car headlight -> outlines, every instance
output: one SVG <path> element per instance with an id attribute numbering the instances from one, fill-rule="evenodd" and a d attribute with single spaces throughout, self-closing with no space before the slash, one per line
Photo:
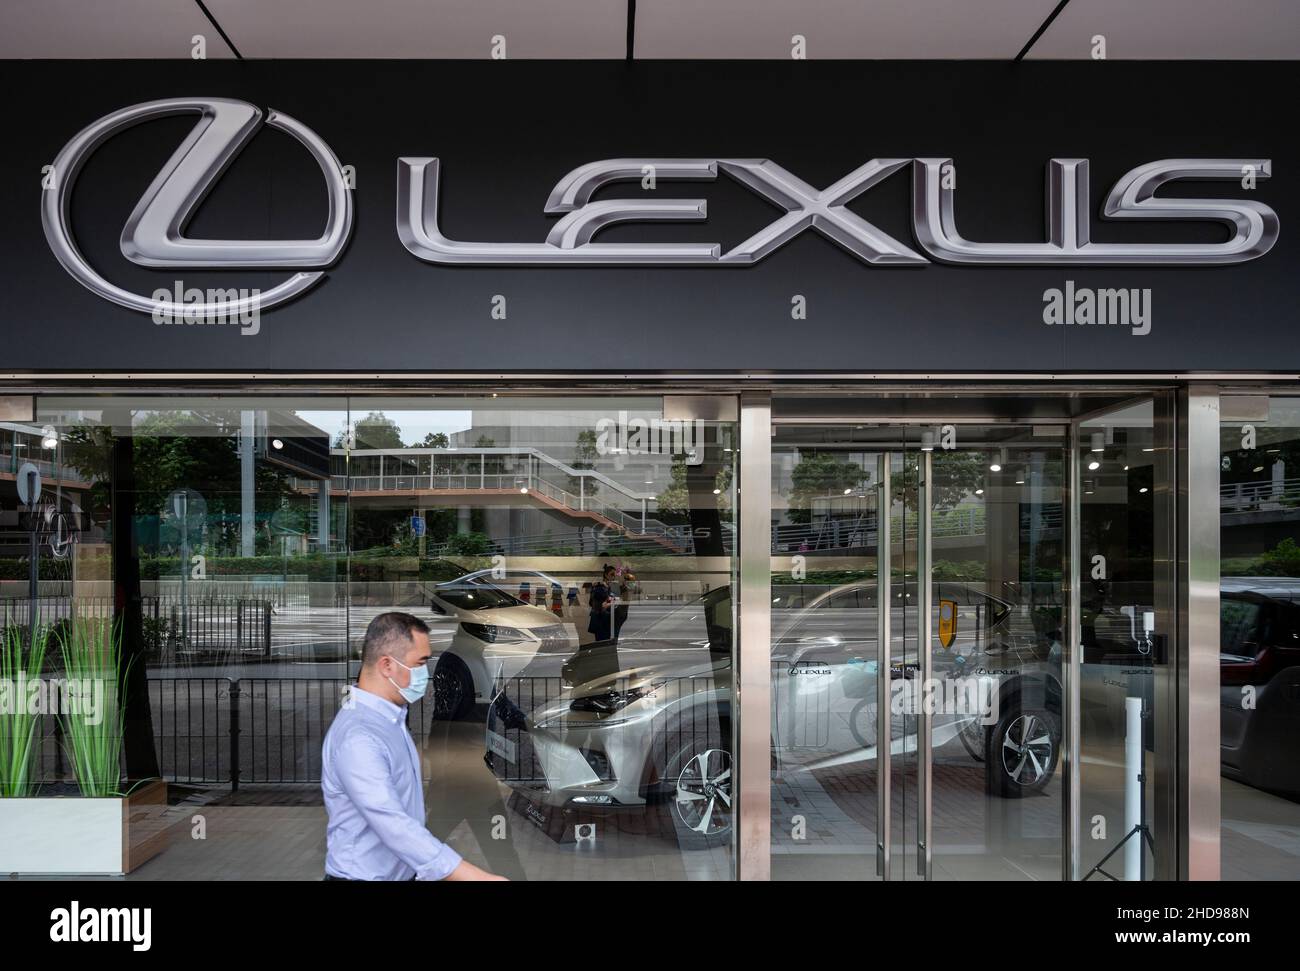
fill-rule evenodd
<path id="1" fill-rule="evenodd" d="M 499 641 L 521 641 L 527 639 L 524 631 L 516 628 L 487 624 L 464 622 L 461 625 L 464 630 L 472 636 L 488 643 L 495 643 Z"/>
<path id="2" fill-rule="evenodd" d="M 619 711 L 637 700 L 653 696 L 657 685 L 644 685 L 623 691 L 610 690 L 603 693 L 584 696 L 573 700 L 569 708 L 574 711 L 587 712 L 603 715 L 609 715 Z"/>

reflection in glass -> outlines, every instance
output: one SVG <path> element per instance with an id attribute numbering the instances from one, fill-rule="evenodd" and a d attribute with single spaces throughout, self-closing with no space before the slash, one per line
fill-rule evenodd
<path id="1" fill-rule="evenodd" d="M 1221 656 L 1221 860 L 1223 879 L 1297 879 L 1300 875 L 1300 762 L 1295 758 L 1300 731 L 1300 397 L 1268 397 L 1266 417 L 1253 421 L 1224 421 L 1221 427 Z"/>
<path id="2" fill-rule="evenodd" d="M 1158 678 L 1168 667 L 1168 633 L 1164 626 L 1169 615 L 1168 536 L 1162 529 L 1163 496 L 1168 495 L 1167 441 L 1158 436 L 1155 400 L 1143 399 L 1080 422 L 1077 456 L 1078 480 L 1079 563 L 1076 568 L 1080 605 L 1080 791 L 1079 874 L 1083 879 L 1154 879 L 1156 814 L 1161 806 L 1154 781 L 1160 769 L 1157 750 Z"/>
<path id="3" fill-rule="evenodd" d="M 735 426 L 726 422 L 665 418 L 662 398 L 347 398 L 182 394 L 41 397 L 34 422 L 0 424 L 0 534 L 0 617 L 16 637 L 97 618 L 119 621 L 132 665 L 125 686 L 124 774 L 127 779 L 163 778 L 174 800 L 192 795 L 215 813 L 251 813 L 258 825 L 233 827 L 240 839 L 173 846 L 149 864 L 154 874 L 193 878 L 219 873 L 251 878 L 321 878 L 320 753 L 322 739 L 357 671 L 363 630 L 382 611 L 412 611 L 433 628 L 432 688 L 408 716 L 424 761 L 430 828 L 474 862 L 515 878 L 728 879 L 732 875 L 731 682 Z M 32 784 L 70 786 L 73 773 L 55 718 L 40 724 Z M 31 461 L 44 487 L 36 511 L 19 510 L 18 472 Z"/>
<path id="4" fill-rule="evenodd" d="M 936 878 L 1059 879 L 1061 843 L 1060 710 L 1063 427 L 866 425 L 777 425 L 773 444 L 772 869 L 775 879 L 915 879 L 924 829 L 923 778 L 931 780 L 931 873 Z M 882 534 L 889 537 L 889 645 L 880 651 L 881 577 L 877 564 Z M 924 552 L 929 562 L 930 637 L 922 649 L 918 585 Z M 888 755 L 889 824 L 881 818 L 882 773 Z M 887 677 L 888 722 L 879 720 L 881 677 Z M 877 488 L 887 468 L 891 481 L 887 497 Z M 887 839 L 892 851 L 887 873 L 882 852 Z M 928 730 L 929 756 L 919 742 Z M 928 729 L 919 716 L 930 705 Z M 879 736 L 886 723 L 889 746 Z"/>

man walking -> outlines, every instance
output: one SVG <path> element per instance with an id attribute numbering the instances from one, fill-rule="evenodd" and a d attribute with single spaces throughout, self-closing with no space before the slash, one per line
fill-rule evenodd
<path id="1" fill-rule="evenodd" d="M 427 624 L 409 613 L 389 612 L 374 617 L 365 634 L 361 671 L 348 703 L 339 711 L 323 742 L 322 788 L 328 817 L 325 880 L 502 880 L 464 860 L 454 850 L 434 837 L 426 827 L 420 758 L 406 724 L 407 705 L 419 700 L 427 690 L 430 647 Z"/>

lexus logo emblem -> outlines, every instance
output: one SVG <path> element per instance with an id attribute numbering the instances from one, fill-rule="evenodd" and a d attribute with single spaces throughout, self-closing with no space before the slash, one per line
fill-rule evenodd
<path id="1" fill-rule="evenodd" d="M 62 149 L 53 164 L 54 180 L 42 197 L 42 220 L 46 238 L 57 259 L 74 278 L 98 295 L 130 309 L 151 313 L 157 306 L 155 298 L 127 291 L 107 281 L 84 258 L 71 235 L 69 209 L 75 179 L 86 159 L 98 145 L 121 131 L 149 120 L 192 113 L 200 116 L 197 123 L 154 179 L 125 223 L 120 245 L 125 258 L 144 267 L 204 270 L 240 268 L 310 268 L 256 295 L 210 308 L 206 304 L 187 308 L 194 315 L 247 313 L 253 300 L 264 310 L 299 296 L 318 282 L 346 245 L 353 223 L 352 199 L 339 162 L 330 148 L 316 133 L 288 115 L 270 111 L 265 125 L 287 133 L 303 145 L 320 166 L 327 187 L 328 213 L 324 233 L 314 240 L 240 240 L 194 239 L 184 235 L 184 228 L 221 173 L 251 139 L 262 121 L 262 110 L 243 101 L 212 98 L 174 98 L 137 104 L 105 116 L 81 131 Z"/>
<path id="2" fill-rule="evenodd" d="M 914 266 L 937 262 L 974 265 L 1131 266 L 1227 265 L 1253 260 L 1269 252 L 1279 236 L 1279 219 L 1274 209 L 1253 200 L 1156 196 L 1158 189 L 1179 180 L 1253 183 L 1272 174 L 1270 159 L 1163 159 L 1137 166 L 1118 179 L 1100 208 L 1106 219 L 1209 222 L 1225 225 L 1229 235 L 1223 242 L 1092 242 L 1089 160 L 1050 159 L 1047 170 L 1047 224 L 1043 242 L 975 242 L 963 238 L 957 228 L 952 158 L 872 158 L 829 186 L 818 189 L 769 159 L 614 158 L 581 165 L 559 180 L 545 205 L 545 213 L 560 216 L 543 242 L 471 242 L 448 239 L 438 227 L 439 159 L 405 156 L 397 161 L 397 235 L 407 250 L 422 261 L 443 265 L 650 266 L 709 265 L 723 267 L 752 266 L 807 230 L 817 232 L 870 266 Z M 126 259 L 145 267 L 191 269 L 300 268 L 300 272 L 258 295 L 223 305 L 223 313 L 241 312 L 251 299 L 267 310 L 310 289 L 339 257 L 353 228 L 352 198 L 338 158 L 317 134 L 290 116 L 269 112 L 264 123 L 295 137 L 319 164 L 327 185 L 328 217 L 324 234 L 311 240 L 199 240 L 184 235 L 185 226 L 226 166 L 251 139 L 263 117 L 260 110 L 246 101 L 181 97 L 138 104 L 110 114 L 81 131 L 60 152 L 54 164 L 55 179 L 41 200 L 44 231 L 57 260 L 81 283 L 100 296 L 131 309 L 151 312 L 154 300 L 112 285 L 90 266 L 76 246 L 69 225 L 69 202 L 77 173 L 89 154 L 110 136 L 144 121 L 181 114 L 199 114 L 198 122 L 153 181 L 122 228 L 121 249 Z M 600 188 L 617 182 L 712 181 L 722 173 L 785 212 L 764 228 L 726 251 L 718 242 L 605 242 L 592 239 L 605 227 L 618 223 L 704 220 L 707 200 L 695 198 L 591 198 Z M 895 173 L 909 168 L 912 182 L 912 233 L 920 251 L 890 236 L 847 207 L 849 203 Z"/>

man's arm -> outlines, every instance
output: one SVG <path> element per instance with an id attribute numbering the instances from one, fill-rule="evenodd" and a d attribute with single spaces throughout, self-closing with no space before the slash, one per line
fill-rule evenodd
<path id="1" fill-rule="evenodd" d="M 441 842 L 421 823 L 407 815 L 393 787 L 387 752 L 382 742 L 366 732 L 353 732 L 341 744 L 336 752 L 335 771 L 346 794 L 361 813 L 367 824 L 391 852 L 413 869 L 420 880 L 441 880 L 452 876 L 465 865 L 482 874 L 478 868 L 464 862 L 456 852 Z M 455 879 L 476 879 L 472 876 L 458 875 Z"/>
<path id="2" fill-rule="evenodd" d="M 455 881 L 507 881 L 506 877 L 490 873 L 462 859 L 459 865 L 445 879 L 450 882 Z"/>

